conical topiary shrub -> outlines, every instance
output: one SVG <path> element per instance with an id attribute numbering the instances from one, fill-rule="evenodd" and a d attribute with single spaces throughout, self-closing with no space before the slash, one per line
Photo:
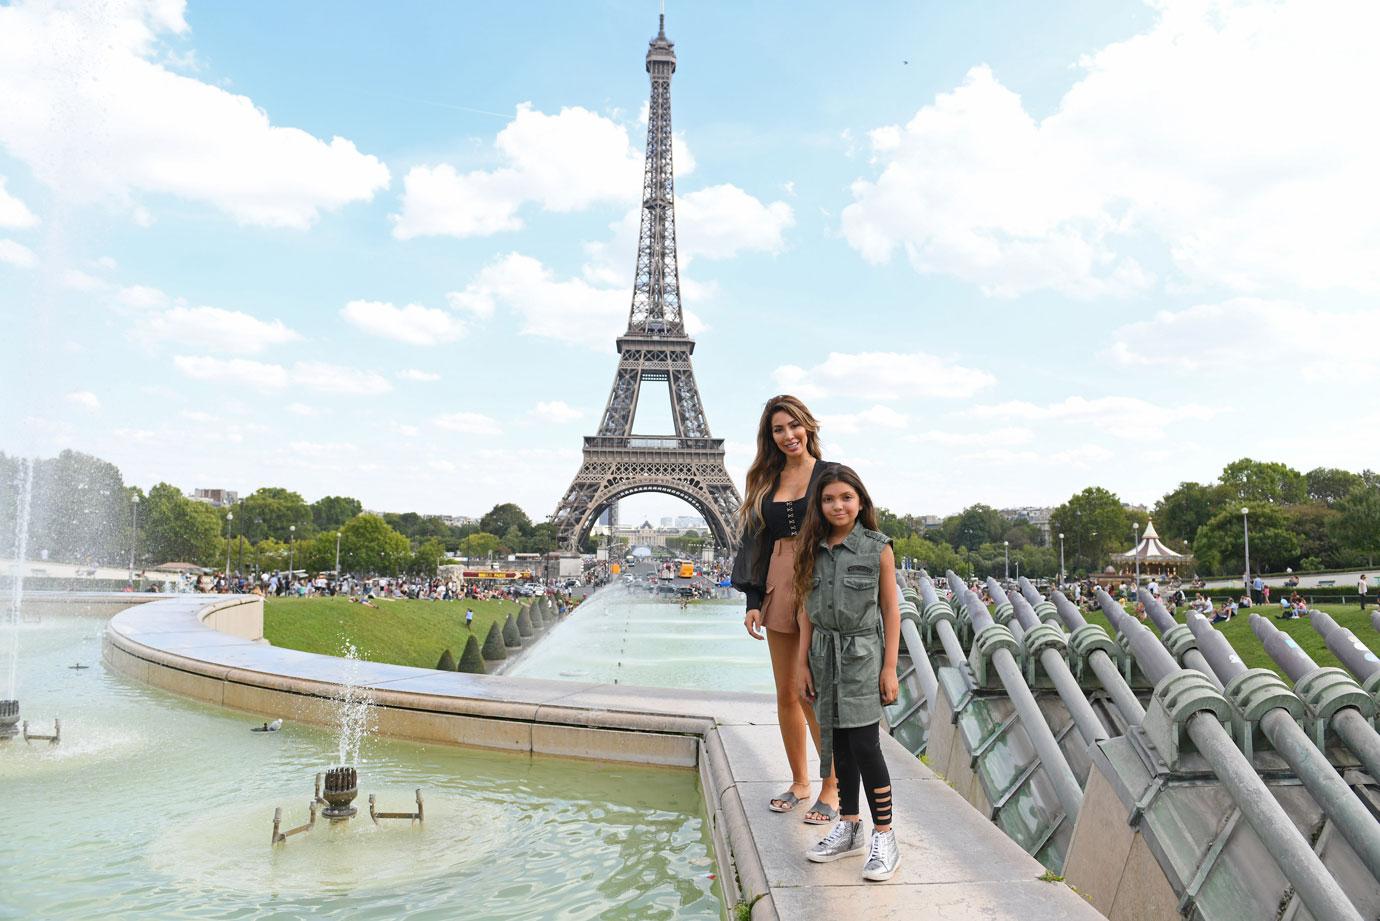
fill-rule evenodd
<path id="1" fill-rule="evenodd" d="M 495 621 L 491 626 L 482 648 L 482 657 L 488 661 L 497 661 L 506 659 L 507 655 L 502 628 Z"/>
<path id="2" fill-rule="evenodd" d="M 519 648 L 522 644 L 521 638 L 515 618 L 510 614 L 507 619 L 503 628 L 503 639 L 506 648 Z"/>
<path id="3" fill-rule="evenodd" d="M 443 651 L 436 666 L 436 670 L 451 671 L 455 671 L 457 666 L 451 650 L 448 648 Z"/>
<path id="4" fill-rule="evenodd" d="M 532 625 L 535 630 L 539 632 L 543 631 L 548 625 L 547 620 L 541 604 L 533 604 L 530 608 L 529 613 Z"/>
<path id="5" fill-rule="evenodd" d="M 521 636 L 525 638 L 534 636 L 534 631 L 527 607 L 521 607 L 517 617 L 517 627 Z"/>
<path id="6" fill-rule="evenodd" d="M 486 670 L 484 660 L 481 654 L 479 643 L 475 636 L 470 635 L 455 671 L 471 673 L 485 674 Z"/>

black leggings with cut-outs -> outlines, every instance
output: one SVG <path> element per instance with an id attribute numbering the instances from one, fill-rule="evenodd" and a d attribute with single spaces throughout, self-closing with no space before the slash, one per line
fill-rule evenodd
<path id="1" fill-rule="evenodd" d="M 863 727 L 834 729 L 832 735 L 840 801 L 840 815 L 853 815 L 859 812 L 859 788 L 864 788 L 874 825 L 886 826 L 892 824 L 892 792 L 889 772 L 880 748 L 879 724 L 875 723 Z"/>

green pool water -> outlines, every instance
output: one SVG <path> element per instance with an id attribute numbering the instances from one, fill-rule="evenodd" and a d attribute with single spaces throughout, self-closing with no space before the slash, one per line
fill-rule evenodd
<path id="1" fill-rule="evenodd" d="M 100 664 L 101 619 L 45 616 L 43 622 L 20 624 L 19 698 L 25 718 L 44 727 L 62 718 L 62 744 L 0 743 L 0 788 L 5 806 L 0 843 L 0 919 L 210 918 L 716 919 L 724 917 L 695 773 L 495 753 L 366 737 L 360 753 L 360 817 L 269 846 L 273 807 L 283 806 L 285 827 L 305 822 L 315 773 L 333 765 L 338 745 L 333 731 L 289 723 L 277 734 L 250 733 L 259 718 L 193 703 L 111 674 Z M 375 792 L 381 811 L 409 811 L 417 786 L 424 790 L 426 822 L 369 823 L 366 797 Z"/>

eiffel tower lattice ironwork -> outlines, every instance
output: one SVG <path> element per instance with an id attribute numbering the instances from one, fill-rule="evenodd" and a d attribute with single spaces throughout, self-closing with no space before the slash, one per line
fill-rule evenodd
<path id="1" fill-rule="evenodd" d="M 628 331 L 617 339 L 619 365 L 597 435 L 584 438 L 583 464 L 553 516 L 561 546 L 575 550 L 607 506 L 636 493 L 659 492 L 681 498 L 703 515 L 719 547 L 735 547 L 737 540 L 733 519 L 742 501 L 724 466 L 723 439 L 712 438 L 692 369 L 693 340 L 685 332 L 680 297 L 675 228 L 670 83 L 677 64 L 673 44 L 665 35 L 663 13 L 658 35 L 650 41 L 645 64 L 651 83 L 639 243 Z M 632 428 L 643 383 L 648 381 L 668 384 L 675 434 L 660 436 L 634 435 Z"/>

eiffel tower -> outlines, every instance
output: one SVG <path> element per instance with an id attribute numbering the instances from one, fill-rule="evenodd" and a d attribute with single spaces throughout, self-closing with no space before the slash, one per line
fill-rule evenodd
<path id="1" fill-rule="evenodd" d="M 619 364 L 597 435 L 584 437 L 583 464 L 553 516 L 561 546 L 575 551 L 603 510 L 625 496 L 655 491 L 681 498 L 703 515 L 719 547 L 736 547 L 737 537 L 733 519 L 742 501 L 725 468 L 723 440 L 711 436 L 691 365 L 694 342 L 685 332 L 680 298 L 675 229 L 670 84 L 677 63 L 673 43 L 665 36 L 663 12 L 657 36 L 650 41 L 645 63 L 651 84 L 639 243 L 628 330 L 616 340 Z M 643 383 L 668 384 L 675 435 L 634 435 L 632 428 Z"/>

